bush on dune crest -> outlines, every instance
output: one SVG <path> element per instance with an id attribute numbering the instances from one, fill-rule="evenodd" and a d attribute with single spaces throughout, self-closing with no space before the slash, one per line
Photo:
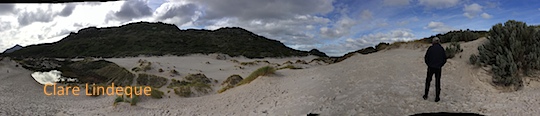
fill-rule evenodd
<path id="1" fill-rule="evenodd" d="M 218 89 L 218 93 L 221 93 L 231 88 L 232 88 L 238 83 L 244 79 L 240 76 L 241 75 L 235 74 L 230 76 L 220 85 L 224 86 L 219 90 Z"/>
<path id="2" fill-rule="evenodd" d="M 460 45 L 460 44 L 456 42 L 453 42 L 450 44 L 451 45 L 445 48 L 446 56 L 446 57 L 450 59 L 451 58 L 455 57 L 455 55 L 461 52 L 463 52 L 463 50 Z"/>
<path id="3" fill-rule="evenodd" d="M 264 66 L 266 67 L 262 67 L 258 69 L 253 72 L 246 78 L 239 82 L 236 86 L 238 86 L 249 83 L 254 80 L 260 76 L 266 76 L 264 75 L 274 74 L 276 70 L 274 67 L 268 66 Z"/>
<path id="4" fill-rule="evenodd" d="M 244 78 L 238 75 L 232 75 L 226 80 L 222 83 L 223 87 L 219 90 L 218 89 L 218 93 L 220 93 L 224 92 L 229 89 L 246 84 L 247 84 L 254 80 L 260 76 L 270 75 L 271 74 L 275 74 L 276 69 L 274 67 L 270 66 L 265 66 L 258 69 L 251 73 L 248 77 Z"/>
<path id="5" fill-rule="evenodd" d="M 521 74 L 530 75 L 533 70 L 540 70 L 540 46 L 540 33 L 536 27 L 527 25 L 526 23 L 512 20 L 508 20 L 504 25 L 500 23 L 493 26 L 489 32 L 488 42 L 478 47 L 479 53 L 478 55 L 472 55 L 469 60 L 471 64 L 483 65 L 484 66 L 488 65 L 492 67 L 491 71 L 493 72 L 493 83 L 497 85 L 508 86 L 513 86 L 515 91 L 522 86 L 522 81 L 520 77 Z"/>

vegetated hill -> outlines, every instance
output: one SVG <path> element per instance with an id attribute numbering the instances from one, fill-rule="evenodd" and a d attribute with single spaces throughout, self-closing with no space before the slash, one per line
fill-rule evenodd
<path id="1" fill-rule="evenodd" d="M 431 39 L 435 37 L 436 37 L 440 38 L 440 42 L 442 43 L 455 42 L 459 42 L 461 41 L 466 42 L 475 40 L 481 37 L 487 37 L 489 33 L 487 32 L 489 31 L 478 31 L 472 30 L 466 29 L 468 30 L 462 30 L 456 31 L 458 30 L 448 32 L 443 34 L 439 34 L 425 38 L 421 39 L 421 41 L 427 43 L 431 43 Z"/>
<path id="2" fill-rule="evenodd" d="M 420 39 L 421 40 L 409 41 L 410 42 L 418 42 L 427 44 L 431 43 L 431 39 L 435 37 L 441 38 L 440 39 L 441 43 L 456 42 L 464 41 L 465 42 L 472 41 L 477 39 L 481 37 L 487 37 L 488 33 L 488 31 L 477 31 L 466 29 L 468 30 L 451 31 L 443 34 L 439 34 L 432 36 Z M 377 52 L 388 48 L 388 46 L 390 46 L 395 47 L 407 42 L 396 42 L 391 44 L 382 42 L 380 43 L 374 47 L 367 47 L 356 51 L 350 52 L 340 57 L 333 57 L 333 58 L 335 62 L 339 62 L 344 60 L 356 54 L 357 53 L 364 54 L 368 54 Z"/>
<path id="3" fill-rule="evenodd" d="M 137 22 L 115 27 L 109 27 L 101 28 L 91 27 L 82 29 L 75 33 L 71 32 L 68 36 L 57 42 L 27 46 L 22 49 L 12 53 L 4 54 L 4 56 L 21 57 L 55 57 L 62 58 L 85 57 L 120 57 L 144 55 L 164 55 L 168 54 L 175 55 L 183 55 L 199 53 L 207 54 L 212 53 L 223 53 L 232 56 L 244 56 L 250 58 L 275 57 L 306 56 L 310 54 L 309 52 L 296 50 L 286 46 L 281 42 L 263 37 L 241 28 L 235 27 L 228 27 L 215 30 L 199 30 L 193 29 L 181 30 L 176 26 L 172 24 L 143 22 Z"/>

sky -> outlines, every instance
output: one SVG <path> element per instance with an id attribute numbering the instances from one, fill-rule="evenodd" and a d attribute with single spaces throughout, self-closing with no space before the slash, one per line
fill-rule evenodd
<path id="1" fill-rule="evenodd" d="M 495 24 L 513 20 L 522 21 L 534 26 L 540 23 L 540 1 L 534 0 L 129 0 L 125 1 L 63 3 L 59 4 L 46 3 L 38 4 L 0 4 L 0 52 L 17 44 L 24 46 L 35 44 L 59 41 L 70 33 L 91 26 L 101 27 L 118 26 L 129 23 L 143 21 L 168 23 L 177 25 L 181 29 L 187 29 L 192 28 L 213 30 L 222 27 L 240 27 L 271 39 L 277 40 L 292 48 L 302 50 L 318 49 L 331 56 L 338 56 L 383 42 L 405 41 L 418 39 L 454 30 L 488 30 Z"/>

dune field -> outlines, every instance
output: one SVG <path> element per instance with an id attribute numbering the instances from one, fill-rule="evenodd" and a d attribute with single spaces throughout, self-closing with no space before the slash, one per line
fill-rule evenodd
<path id="1" fill-rule="evenodd" d="M 249 59 L 240 57 L 219 57 L 215 54 L 205 55 L 115 58 L 105 59 L 129 70 L 137 66 L 139 60 L 145 60 L 152 63 L 152 69 L 144 72 L 170 79 L 177 79 L 189 74 L 202 73 L 209 78 L 219 81 L 211 83 L 213 91 L 208 94 L 192 97 L 179 97 L 164 86 L 159 89 L 165 92 L 164 99 L 152 99 L 144 96 L 135 107 L 123 102 L 113 107 L 114 96 L 101 96 L 97 97 L 79 96 L 46 96 L 43 92 L 43 86 L 34 80 L 31 76 L 32 72 L 21 67 L 15 62 L 6 57 L 0 63 L 0 115 L 152 115 L 241 115 L 298 116 L 313 113 L 325 115 L 386 116 L 397 116 L 428 112 L 469 112 L 487 115 L 508 115 L 519 116 L 540 114 L 540 82 L 536 80 L 527 78 L 523 89 L 515 92 L 507 92 L 490 84 L 491 75 L 486 69 L 468 64 L 469 55 L 477 52 L 477 46 L 487 39 L 483 38 L 477 40 L 460 44 L 465 51 L 458 54 L 443 67 L 441 101 L 433 102 L 435 93 L 433 82 L 428 101 L 422 99 L 427 66 L 424 64 L 423 57 L 428 45 L 407 45 L 366 55 L 357 54 L 339 63 L 329 64 L 318 62 L 310 62 L 315 56 L 284 58 Z M 259 77 L 250 83 L 230 89 L 222 93 L 217 93 L 223 81 L 231 75 L 237 74 L 245 78 L 252 72 L 258 68 L 268 65 L 283 67 L 286 61 L 291 61 L 293 65 L 303 68 L 298 70 L 286 69 L 277 70 L 276 74 Z M 251 65 L 242 65 L 241 62 L 252 62 L 257 60 L 261 62 Z M 179 75 L 170 75 L 171 70 L 179 71 Z M 307 63 L 295 63 L 298 59 Z"/>

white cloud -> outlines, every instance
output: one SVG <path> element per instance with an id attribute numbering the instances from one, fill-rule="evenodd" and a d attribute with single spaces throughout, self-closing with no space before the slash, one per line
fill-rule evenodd
<path id="1" fill-rule="evenodd" d="M 408 24 L 412 22 L 416 22 L 420 20 L 415 16 L 416 17 L 409 18 L 405 20 L 396 22 L 397 25 L 402 26 L 408 25 Z"/>
<path id="2" fill-rule="evenodd" d="M 448 26 L 441 22 L 435 22 L 431 21 L 425 28 L 425 29 L 429 29 L 434 32 L 443 33 L 444 33 L 454 30 L 452 27 Z"/>
<path id="3" fill-rule="evenodd" d="M 485 19 L 489 19 L 492 18 L 492 15 L 488 14 L 484 12 L 484 13 L 481 14 L 481 17 Z"/>
<path id="4" fill-rule="evenodd" d="M 373 33 L 361 36 L 357 38 L 348 38 L 337 43 L 333 44 L 328 44 L 321 47 L 320 50 L 331 56 L 340 56 L 348 52 L 355 51 L 364 48 L 377 45 L 377 44 L 382 42 L 391 43 L 397 41 L 407 41 L 412 40 L 416 38 L 415 36 L 410 29 L 395 29 L 385 33 L 377 32 L 379 33 Z"/>
<path id="5" fill-rule="evenodd" d="M 215 29 L 223 27 L 240 27 L 246 29 L 255 33 L 269 38 L 278 40 L 287 45 L 298 45 L 315 44 L 319 43 L 318 39 L 313 34 L 315 33 L 308 33 L 311 31 L 318 31 L 312 29 L 319 29 L 317 28 L 311 28 L 305 25 L 315 25 L 320 26 L 325 25 L 331 22 L 329 19 L 321 17 L 310 15 L 297 15 L 299 16 L 292 17 L 286 20 L 267 21 L 261 20 L 243 21 L 236 18 L 231 18 L 216 20 L 212 23 L 204 27 L 210 29 Z"/>
<path id="6" fill-rule="evenodd" d="M 244 21 L 253 20 L 281 20 L 296 16 L 296 15 L 311 14 L 325 14 L 330 12 L 334 10 L 334 6 L 332 4 L 333 0 L 317 0 L 306 2 L 303 0 L 242 0 L 186 0 L 202 6 L 204 6 L 205 13 L 200 19 L 207 20 L 211 20 L 234 17 Z"/>
<path id="7" fill-rule="evenodd" d="M 368 20 L 373 18 L 372 13 L 370 10 L 363 10 L 361 13 L 361 18 L 365 20 Z"/>
<path id="8" fill-rule="evenodd" d="M 331 38 L 336 39 L 346 35 L 350 34 L 351 28 L 352 27 L 359 23 L 345 15 L 335 23 L 330 27 L 332 28 L 324 27 L 320 28 L 321 35 L 322 35 L 327 38 Z"/>
<path id="9" fill-rule="evenodd" d="M 482 6 L 476 3 L 474 3 L 470 5 L 464 5 L 463 12 L 464 10 L 464 14 L 463 15 L 469 18 L 473 18 L 477 16 L 478 14 L 478 13 L 482 12 L 482 8 L 483 8 Z"/>
<path id="10" fill-rule="evenodd" d="M 2 24 L 11 24 L 8 26 L 1 26 L 4 30 L 0 32 L 0 37 L 7 37 L 10 39 L 4 38 L 0 45 L 0 49 L 6 49 L 17 44 L 24 46 L 41 43 L 48 43 L 57 41 L 64 37 L 68 33 L 72 31 L 76 31 L 82 28 L 90 26 L 97 26 L 101 27 L 106 26 L 116 26 L 121 24 L 121 22 L 111 22 L 107 23 L 105 22 L 106 14 L 112 11 L 118 11 L 123 3 L 123 1 L 117 2 L 108 2 L 96 4 L 82 3 L 69 3 L 77 6 L 72 8 L 74 9 L 68 8 L 74 11 L 70 14 L 66 9 L 66 5 L 62 4 L 16 4 L 15 8 L 17 12 L 12 15 L 5 15 L 0 17 Z M 26 15 L 18 15 L 20 14 L 28 14 Z M 66 11 L 63 14 L 62 11 Z M 33 15 L 37 13 L 39 15 Z M 79 25 L 81 26 L 74 26 Z"/>
<path id="11" fill-rule="evenodd" d="M 383 3 L 384 5 L 393 6 L 404 6 L 409 5 L 411 0 L 384 0 Z"/>
<path id="12" fill-rule="evenodd" d="M 459 3 L 460 0 L 419 0 L 419 4 L 429 8 L 433 8 L 440 9 L 449 8 L 455 6 Z"/>

